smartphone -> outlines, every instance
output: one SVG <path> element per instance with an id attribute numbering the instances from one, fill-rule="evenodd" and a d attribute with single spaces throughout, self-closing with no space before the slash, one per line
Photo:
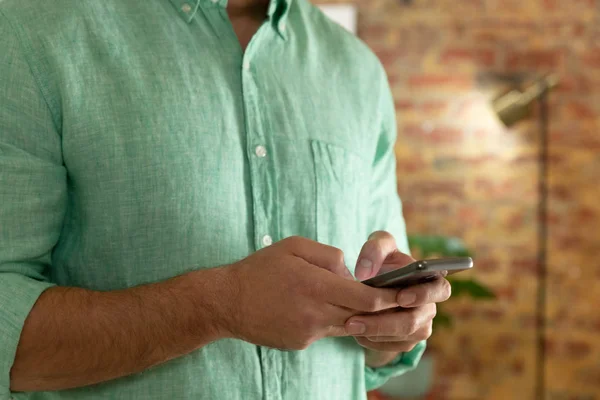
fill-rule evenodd
<path id="1" fill-rule="evenodd" d="M 432 281 L 445 276 L 473 268 L 473 260 L 469 257 L 462 257 L 458 258 L 445 258 L 416 261 L 406 266 L 371 278 L 361 282 L 369 286 L 379 288 L 404 288 Z"/>

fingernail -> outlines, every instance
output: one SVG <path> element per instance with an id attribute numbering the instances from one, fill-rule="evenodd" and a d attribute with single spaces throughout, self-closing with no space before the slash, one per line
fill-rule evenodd
<path id="1" fill-rule="evenodd" d="M 358 263 L 360 268 L 357 273 L 357 277 L 360 279 L 365 279 L 371 275 L 373 263 L 371 260 L 363 258 Z"/>
<path id="2" fill-rule="evenodd" d="M 408 291 L 406 292 L 401 292 L 398 298 L 398 304 L 403 307 L 410 306 L 415 303 L 417 297 L 415 293 Z"/>
<path id="3" fill-rule="evenodd" d="M 351 335 L 358 335 L 362 334 L 366 332 L 366 326 L 364 323 L 360 322 L 350 322 L 347 328 L 347 333 Z"/>

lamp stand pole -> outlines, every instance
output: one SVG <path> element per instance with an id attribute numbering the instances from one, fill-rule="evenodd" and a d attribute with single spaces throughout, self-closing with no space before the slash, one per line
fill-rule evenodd
<path id="1" fill-rule="evenodd" d="M 548 88 L 546 87 L 542 92 L 538 100 L 539 104 L 539 133 L 540 137 L 538 191 L 539 198 L 538 213 L 538 275 L 539 281 L 537 295 L 537 314 L 536 323 L 537 355 L 536 400 L 546 400 L 546 348 L 547 312 L 547 294 L 548 272 L 547 260 L 548 242 L 548 196 L 549 164 L 549 123 Z"/>

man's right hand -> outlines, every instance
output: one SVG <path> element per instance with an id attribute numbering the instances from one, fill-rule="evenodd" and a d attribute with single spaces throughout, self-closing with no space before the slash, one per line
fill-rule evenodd
<path id="1" fill-rule="evenodd" d="M 220 319 L 225 337 L 237 338 L 259 345 L 288 350 L 303 350 L 318 339 L 333 336 L 348 336 L 358 333 L 345 330 L 344 323 L 353 315 L 376 312 L 391 308 L 398 307 L 396 290 L 372 288 L 355 281 L 345 266 L 342 251 L 301 237 L 290 237 L 261 250 L 227 268 L 231 297 L 225 300 L 224 315 Z"/>

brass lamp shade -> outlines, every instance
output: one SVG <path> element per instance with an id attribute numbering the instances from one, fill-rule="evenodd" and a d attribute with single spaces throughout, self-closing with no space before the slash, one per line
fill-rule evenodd
<path id="1" fill-rule="evenodd" d="M 549 75 L 538 80 L 524 91 L 513 90 L 493 101 L 493 108 L 499 119 L 505 126 L 510 127 L 521 120 L 526 118 L 530 115 L 531 109 L 531 104 L 542 96 L 556 87 L 559 83 L 559 78 L 554 75 Z"/>

